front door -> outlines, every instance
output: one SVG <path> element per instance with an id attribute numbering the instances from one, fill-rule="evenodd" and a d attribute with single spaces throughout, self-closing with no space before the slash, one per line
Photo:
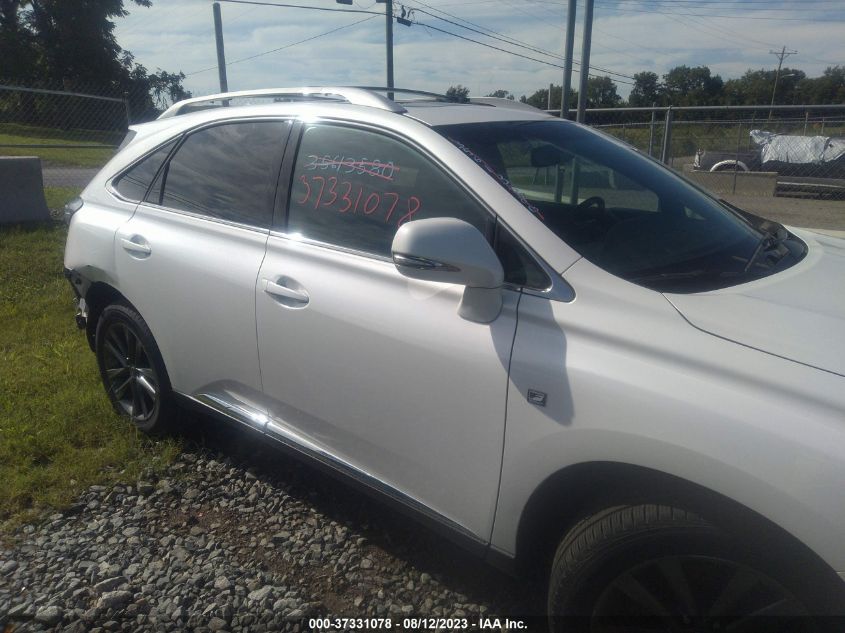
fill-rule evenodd
<path id="1" fill-rule="evenodd" d="M 263 387 L 271 408 L 267 432 L 317 453 L 407 503 L 423 507 L 448 523 L 486 541 L 490 536 L 501 463 L 510 352 L 514 336 L 519 293 L 506 289 L 502 314 L 489 325 L 462 320 L 457 311 L 464 287 L 408 279 L 399 274 L 389 257 L 393 235 L 400 224 L 416 219 L 446 215 L 461 218 L 491 236 L 494 217 L 430 158 L 399 140 L 372 130 L 320 123 L 305 125 L 293 167 L 287 221 L 272 232 L 258 279 L 256 313 Z"/>

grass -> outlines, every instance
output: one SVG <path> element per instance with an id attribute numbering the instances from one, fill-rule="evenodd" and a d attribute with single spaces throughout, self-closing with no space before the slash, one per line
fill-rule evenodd
<path id="1" fill-rule="evenodd" d="M 53 187 L 45 187 L 44 192 L 48 208 L 52 210 L 59 210 L 63 208 L 66 203 L 81 193 L 82 189 L 78 187 L 64 187 L 57 186 Z"/>
<path id="2" fill-rule="evenodd" d="M 124 133 L 93 130 L 67 130 L 10 123 L 1 123 L 0 128 L 0 145 L 26 144 L 31 145 L 88 145 L 92 146 L 103 145 L 119 145 Z M 39 156 L 43 162 L 54 165 L 84 167 L 99 167 L 105 164 L 114 154 L 116 150 L 93 147 L 89 149 L 76 147 L 62 148 L 28 148 L 0 147 L 0 155 L 13 156 Z"/>
<path id="3" fill-rule="evenodd" d="M 0 228 L 0 369 L 0 526 L 6 531 L 45 512 L 67 506 L 89 485 L 133 480 L 147 467 L 164 467 L 179 449 L 174 440 L 150 441 L 114 413 L 104 393 L 94 359 L 83 334 L 74 326 L 72 292 L 62 274 L 62 256 L 66 230 L 57 225 L 51 226 Z"/>

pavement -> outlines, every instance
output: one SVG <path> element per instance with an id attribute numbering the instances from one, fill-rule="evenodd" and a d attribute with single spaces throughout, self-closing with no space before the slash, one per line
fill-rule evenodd
<path id="1" fill-rule="evenodd" d="M 44 166 L 42 169 L 43 182 L 45 187 L 73 187 L 84 188 L 98 172 L 100 168 L 93 168 L 62 166 Z"/>

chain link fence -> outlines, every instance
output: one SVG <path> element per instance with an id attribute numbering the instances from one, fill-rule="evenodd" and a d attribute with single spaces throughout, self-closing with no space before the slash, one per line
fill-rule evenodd
<path id="1" fill-rule="evenodd" d="M 133 117 L 133 102 L 146 102 L 147 95 L 107 94 L 82 87 L 72 90 L 61 90 L 46 86 L 20 86 L 0 81 L 0 156 L 36 156 L 41 159 L 43 176 L 48 206 L 55 208 L 62 206 L 66 200 L 76 195 L 96 173 L 115 153 L 126 132 L 128 125 L 140 118 L 150 118 L 150 113 L 137 108 Z"/>
<path id="2" fill-rule="evenodd" d="M 753 106 L 720 106 L 587 109 L 585 123 L 625 142 L 681 172 L 687 177 L 718 193 L 815 197 L 845 199 L 845 105 L 794 105 L 769 107 Z"/>

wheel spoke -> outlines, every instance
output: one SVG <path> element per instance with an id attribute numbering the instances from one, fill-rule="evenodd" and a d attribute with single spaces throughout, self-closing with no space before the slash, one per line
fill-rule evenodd
<path id="1" fill-rule="evenodd" d="M 790 596 L 779 599 L 767 606 L 757 610 L 734 621 L 724 628 L 726 632 L 731 633 L 756 632 L 762 630 L 761 625 L 765 625 L 766 629 L 777 623 L 777 617 L 793 618 L 806 615 L 806 611 L 798 600 Z"/>
<path id="2" fill-rule="evenodd" d="M 110 369 L 106 369 L 106 373 L 110 380 L 114 381 L 129 370 L 126 366 L 116 368 Z"/>
<path id="3" fill-rule="evenodd" d="M 684 607 L 686 614 L 692 617 L 698 615 L 698 608 L 687 575 L 684 571 L 677 557 L 667 557 L 659 561 L 657 566 Z"/>
<path id="4" fill-rule="evenodd" d="M 108 332 L 106 339 L 111 341 L 113 347 L 116 351 L 116 353 L 121 359 L 125 360 L 126 356 L 127 356 L 125 343 L 119 335 L 117 331 L 117 326 L 113 326 Z"/>
<path id="5" fill-rule="evenodd" d="M 674 614 L 643 584 L 639 581 L 630 573 L 626 573 L 617 579 L 614 583 L 617 588 L 654 615 L 662 617 L 672 617 Z"/>
<path id="6" fill-rule="evenodd" d="M 157 391 L 153 383 L 144 375 L 139 371 L 136 379 L 138 384 L 146 391 L 153 400 L 156 398 Z"/>
<path id="7" fill-rule="evenodd" d="M 149 409 L 146 400 L 145 395 L 139 388 L 137 395 L 139 406 L 141 410 L 141 417 L 146 418 L 149 414 Z M 140 385 L 140 381 L 136 378 L 136 385 Z"/>
<path id="8" fill-rule="evenodd" d="M 130 382 L 131 396 L 132 397 L 131 404 L 132 409 L 131 414 L 132 417 L 138 417 L 140 408 L 138 403 L 140 394 L 138 387 L 137 382 L 133 377 Z"/>
<path id="9" fill-rule="evenodd" d="M 117 400 L 122 399 L 127 387 L 134 383 L 134 378 L 130 375 L 125 381 L 118 386 L 113 388 L 113 392 Z"/>
<path id="10" fill-rule="evenodd" d="M 127 363 L 124 355 L 112 341 L 106 340 L 105 342 L 106 348 L 109 352 L 112 357 L 124 368 L 127 366 Z"/>
<path id="11" fill-rule="evenodd" d="M 720 594 L 713 603 L 708 611 L 708 615 L 712 617 L 719 617 L 730 615 L 730 610 L 737 602 L 760 582 L 759 578 L 748 570 L 741 567 L 736 567 L 734 573 L 731 578 L 725 585 Z"/>
<path id="12" fill-rule="evenodd" d="M 133 342 L 134 335 L 128 327 L 124 327 L 125 344 L 126 354 L 129 359 L 131 364 L 135 364 L 136 360 L 135 355 L 135 346 Z"/>
<path id="13" fill-rule="evenodd" d="M 135 337 L 134 354 L 133 359 L 136 365 L 140 364 L 142 356 L 145 354 L 145 351 L 139 337 L 133 334 L 134 339 Z"/>

